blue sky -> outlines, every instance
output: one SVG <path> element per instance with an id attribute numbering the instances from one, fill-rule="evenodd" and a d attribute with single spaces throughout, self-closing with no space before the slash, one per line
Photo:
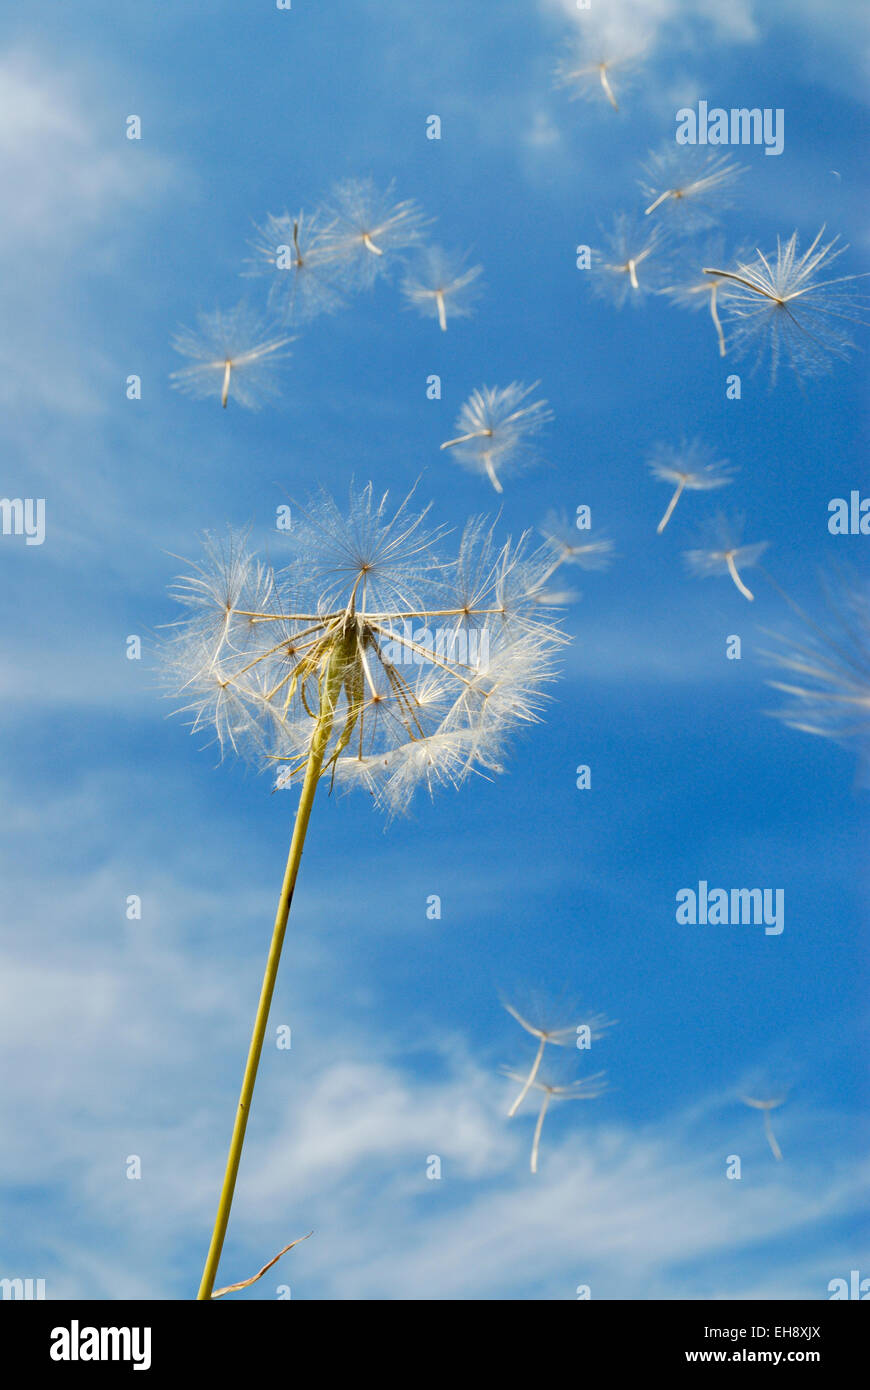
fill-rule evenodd
<path id="1" fill-rule="evenodd" d="M 581 1283 L 597 1298 L 825 1297 L 829 1280 L 869 1266 L 863 1170 L 867 801 L 849 752 L 771 720 L 762 628 L 792 629 L 790 610 L 756 570 L 753 606 L 726 580 L 690 577 L 681 558 L 719 498 L 687 493 L 662 537 L 654 531 L 669 494 L 644 466 L 652 445 L 698 434 L 740 467 L 721 504 L 746 515 L 748 539 L 771 542 L 763 564 L 797 602 L 819 613 L 819 567 L 864 564 L 865 537 L 828 535 L 828 500 L 861 486 L 863 351 L 805 387 L 718 358 L 710 321 L 657 300 L 619 312 L 591 295 L 573 254 L 619 211 L 638 208 L 640 161 L 673 137 L 675 111 L 698 102 L 785 110 L 785 152 L 737 151 L 748 168 L 722 227 L 727 243 L 769 246 L 796 230 L 807 245 L 823 223 L 849 243 L 842 270 L 865 270 L 870 249 L 859 174 L 868 129 L 861 80 L 868 28 L 857 4 L 593 3 L 618 30 L 647 33 L 647 59 L 619 112 L 554 91 L 551 72 L 579 16 L 568 1 L 295 4 L 287 13 L 262 4 L 41 6 L 0 20 L 0 171 L 3 187 L 0 377 L 5 497 L 46 498 L 45 544 L 1 536 L 3 910 L 0 1276 L 45 1277 L 49 1298 L 192 1297 L 204 1259 L 296 798 L 191 740 L 158 690 L 154 635 L 175 613 L 165 591 L 205 529 L 244 524 L 279 559 L 275 507 L 321 483 L 343 498 L 352 476 L 401 497 L 414 481 L 451 528 L 498 504 L 486 480 L 454 467 L 438 448 L 473 387 L 539 380 L 554 413 L 539 466 L 506 484 L 500 526 L 514 534 L 584 503 L 619 554 L 608 572 L 582 574 L 562 621 L 574 639 L 544 721 L 516 740 L 505 776 L 424 801 L 387 827 L 364 796 L 322 797 L 316 806 L 271 1019 L 293 1026 L 293 1050 L 266 1047 L 220 1278 L 243 1279 L 295 1235 L 316 1233 L 243 1297 L 346 1298 L 572 1299 Z M 439 329 L 401 306 L 398 277 L 299 330 L 278 404 L 255 414 L 171 391 L 172 334 L 202 311 L 264 297 L 262 282 L 239 278 L 255 221 L 316 204 L 346 177 L 391 181 L 436 219 L 431 236 L 484 264 L 486 290 L 473 317 Z M 593 1103 L 552 1108 L 536 1177 L 527 1172 L 534 1110 L 506 1119 L 510 1093 L 498 1068 L 530 1061 L 529 1043 L 498 999 L 534 988 L 619 1020 L 578 1070 L 607 1069 L 610 1090 Z M 785 931 L 676 925 L 675 893 L 699 882 L 784 888 Z M 785 1160 L 776 1164 L 741 1091 L 789 1089 L 774 1122 Z M 727 372 L 742 372 L 742 400 L 725 400 Z M 125 920 L 127 895 L 142 896 L 142 921 Z M 142 376 L 142 401 L 124 398 L 129 373 Z M 123 136 L 130 113 L 142 118 L 141 142 Z M 723 655 L 730 633 L 744 642 L 739 663 Z M 424 138 L 429 114 L 442 117 L 442 140 Z M 131 633 L 144 640 L 140 663 L 124 654 Z M 592 767 L 592 789 L 575 788 L 578 764 Z M 442 400 L 426 399 L 429 374 L 442 376 Z M 426 1180 L 429 1154 L 442 1157 L 442 1180 Z M 428 895 L 442 897 L 442 919 L 426 920 Z M 742 1179 L 725 1179 L 730 1154 L 742 1157 Z M 129 1154 L 141 1156 L 141 1180 L 124 1175 Z"/>

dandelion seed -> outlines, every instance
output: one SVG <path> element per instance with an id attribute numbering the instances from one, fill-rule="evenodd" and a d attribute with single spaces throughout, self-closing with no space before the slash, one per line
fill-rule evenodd
<path id="1" fill-rule="evenodd" d="M 769 1099 L 752 1098 L 747 1096 L 742 1096 L 741 1099 L 747 1106 L 764 1111 L 764 1129 L 767 1140 L 775 1159 L 781 1161 L 783 1156 L 773 1132 L 770 1116 L 771 1109 L 781 1106 L 786 1100 L 786 1096 Z"/>
<path id="2" fill-rule="evenodd" d="M 569 1082 L 556 1081 L 552 1078 L 537 1076 L 531 1083 L 531 1087 L 542 1092 L 543 1097 L 534 1132 L 530 1160 L 530 1172 L 535 1175 L 538 1170 L 539 1149 L 544 1120 L 552 1101 L 585 1100 L 598 1098 L 606 1090 L 605 1073 L 601 1072 L 586 1078 Z M 505 1068 L 504 1073 L 509 1079 L 522 1084 L 524 1080 L 522 1075 Z"/>
<path id="3" fill-rule="evenodd" d="M 697 232 L 715 224 L 719 214 L 733 202 L 734 185 L 746 169 L 728 156 L 715 154 L 696 146 L 680 146 L 670 143 L 661 152 L 651 153 L 644 169 L 645 176 L 639 182 L 643 197 L 651 201 L 645 210 L 646 217 L 659 210 L 670 215 L 683 230 Z"/>
<path id="4" fill-rule="evenodd" d="M 536 382 L 529 387 L 515 381 L 505 388 L 483 388 L 475 391 L 461 409 L 454 427 L 458 432 L 458 437 L 445 441 L 440 449 L 454 449 L 454 456 L 465 466 L 488 477 L 497 493 L 503 491 L 501 476 L 506 472 L 516 473 L 536 460 L 537 456 L 533 440 L 543 426 L 554 418 L 545 400 L 523 404 L 540 383 Z"/>
<path id="5" fill-rule="evenodd" d="M 178 582 L 173 593 L 186 611 L 163 650 L 168 676 L 197 729 L 209 727 L 222 748 L 282 769 L 281 783 L 302 785 L 216 1220 L 198 1298 L 211 1299 L 224 1240 L 290 907 L 317 786 L 323 780 L 368 788 L 388 811 L 404 810 L 417 787 L 462 783 L 471 773 L 497 769 L 508 736 L 518 725 L 536 718 L 544 684 L 553 677 L 555 654 L 567 638 L 543 615 L 538 590 L 550 553 L 529 547 L 527 536 L 497 544 L 491 527 L 479 520 L 469 522 L 454 561 L 438 555 L 441 532 L 431 530 L 409 496 L 393 511 L 367 487 L 353 490 L 346 516 L 326 494 L 294 516 L 291 563 L 279 573 L 259 564 L 242 537 L 208 541 L 204 560 Z"/>
<path id="6" fill-rule="evenodd" d="M 297 216 L 269 214 L 263 227 L 257 227 L 258 239 L 250 244 L 255 253 L 249 274 L 270 276 L 269 301 L 285 322 L 299 324 L 309 321 L 320 313 L 331 313 L 341 306 L 342 298 L 337 282 L 340 269 L 340 258 L 330 239 L 331 228 L 318 213 L 305 217 L 301 211 Z"/>
<path id="7" fill-rule="evenodd" d="M 381 192 L 371 179 L 349 179 L 337 185 L 332 194 L 327 213 L 332 222 L 326 239 L 336 259 L 345 265 L 355 285 L 368 289 L 377 278 L 389 272 L 396 254 L 419 246 L 423 232 L 429 221 L 413 200 L 395 201 L 394 183 Z"/>
<path id="8" fill-rule="evenodd" d="M 483 268 L 480 264 L 465 269 L 464 258 L 448 252 L 437 246 L 424 248 L 416 265 L 403 281 L 402 290 L 408 305 L 416 308 L 422 316 L 436 318 L 443 332 L 447 329 L 448 314 L 453 317 L 469 317 L 473 311 L 473 305 L 482 290 L 478 280 Z"/>
<path id="9" fill-rule="evenodd" d="M 586 570 L 605 570 L 613 559 L 613 541 L 605 537 L 587 540 L 580 539 L 583 534 L 566 514 L 552 511 L 547 514 L 539 530 L 552 549 L 553 558 L 541 581 L 544 585 L 562 564 L 575 565 Z M 563 601 L 570 601 L 567 595 Z"/>
<path id="10" fill-rule="evenodd" d="M 571 1020 L 555 1024 L 552 1015 L 555 1011 L 551 1007 L 534 998 L 522 1012 L 510 1002 L 502 1000 L 503 1006 L 520 1025 L 523 1029 L 538 1040 L 538 1047 L 530 1070 L 526 1078 L 515 1078 L 522 1082 L 522 1088 L 507 1113 L 510 1118 L 515 1115 L 535 1081 L 542 1063 L 546 1045 L 565 1047 L 576 1045 L 579 1029 L 585 1025 L 589 1030 L 590 1040 L 600 1038 L 606 1029 L 613 1025 L 602 1015 L 580 1015 L 579 1010 Z M 562 1006 L 562 1014 L 568 1013 Z"/>
<path id="11" fill-rule="evenodd" d="M 866 321 L 858 312 L 865 302 L 856 289 L 857 274 L 820 278 L 848 247 L 837 246 L 838 236 L 823 244 L 824 226 L 804 253 L 799 256 L 797 232 L 785 242 L 778 238 L 775 258 L 756 251 L 754 260 L 739 259 L 733 269 L 704 267 L 704 273 L 728 284 L 728 294 L 721 306 L 730 328 L 730 345 L 738 358 L 756 349 L 756 368 L 765 357 L 769 357 L 771 387 L 776 381 L 780 363 L 784 358 L 798 377 L 818 375 L 831 369 L 831 358 L 845 359 L 854 346 L 850 326 Z"/>
<path id="12" fill-rule="evenodd" d="M 277 363 L 288 355 L 284 349 L 294 339 L 285 335 L 268 337 L 266 328 L 256 313 L 242 303 L 229 311 L 198 315 L 198 330 L 181 330 L 173 340 L 174 349 L 194 363 L 170 375 L 176 388 L 198 399 L 210 398 L 219 390 L 222 407 L 226 407 L 232 386 L 233 398 L 241 405 L 254 409 L 279 393 Z"/>
<path id="13" fill-rule="evenodd" d="M 696 437 L 689 441 L 685 440 L 677 447 L 661 444 L 656 445 L 648 465 L 650 470 L 657 479 L 675 484 L 675 491 L 657 528 L 659 535 L 663 532 L 684 490 L 712 490 L 732 482 L 733 471 L 726 460 L 717 459 L 715 452 Z"/>
<path id="14" fill-rule="evenodd" d="M 686 552 L 685 559 L 690 570 L 701 578 L 727 573 L 741 593 L 751 602 L 755 596 L 742 581 L 739 571 L 755 565 L 768 546 L 768 542 L 740 546 L 739 539 L 742 529 L 742 518 L 730 522 L 720 514 L 707 528 L 710 534 L 710 544 L 703 548 L 699 548 Z"/>
<path id="15" fill-rule="evenodd" d="M 858 753 L 861 782 L 870 781 L 870 584 L 850 576 L 842 576 L 836 589 L 830 581 L 824 582 L 824 594 L 830 617 L 825 625 L 817 623 L 785 594 L 785 598 L 801 619 L 806 634 L 802 641 L 774 633 L 770 634 L 780 645 L 779 650 L 762 654 L 785 674 L 785 678 L 767 683 L 789 697 L 789 703 L 776 715 L 791 728 L 829 739 Z"/>
<path id="16" fill-rule="evenodd" d="M 601 296 L 612 299 L 618 309 L 628 302 L 637 305 L 647 294 L 662 292 L 669 272 L 669 265 L 663 254 L 668 240 L 666 231 L 660 223 L 640 223 L 636 217 L 623 213 L 614 219 L 613 230 L 605 235 L 605 250 L 592 250 L 591 271 L 593 290 Z"/>
<path id="17" fill-rule="evenodd" d="M 699 265 L 697 271 L 680 282 L 665 287 L 663 293 L 680 307 L 695 311 L 708 308 L 715 329 L 720 358 L 726 356 L 726 344 L 719 309 L 723 299 L 727 296 L 731 282 L 705 273 Z M 720 264 L 724 259 L 723 249 L 724 243 L 720 237 L 710 241 L 703 257 L 703 263 L 709 265 Z M 740 259 L 741 252 L 734 259 Z"/>
<path id="18" fill-rule="evenodd" d="M 582 99 L 594 101 L 606 100 L 614 111 L 620 111 L 616 88 L 621 96 L 627 91 L 643 56 L 642 48 L 631 49 L 618 39 L 612 41 L 604 34 L 572 44 L 563 60 L 558 64 L 554 74 L 556 88 L 569 88 L 571 99 Z"/>

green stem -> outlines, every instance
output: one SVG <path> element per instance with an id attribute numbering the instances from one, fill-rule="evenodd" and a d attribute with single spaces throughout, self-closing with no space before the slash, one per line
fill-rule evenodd
<path id="1" fill-rule="evenodd" d="M 261 1055 L 287 923 L 317 785 L 322 771 L 341 688 L 341 662 L 331 655 L 321 678 L 321 698 L 319 712 L 312 739 L 264 976 L 248 1054 L 217 1214 L 197 1300 L 211 1300 L 228 1223 L 257 1073 Z"/>

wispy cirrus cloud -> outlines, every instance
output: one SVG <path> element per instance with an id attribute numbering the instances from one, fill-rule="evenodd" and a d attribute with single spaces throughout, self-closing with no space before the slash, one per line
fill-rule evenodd
<path id="1" fill-rule="evenodd" d="M 755 41 L 760 35 L 751 0 L 739 0 L 733 4 L 723 5 L 714 0 L 608 0 L 581 9 L 575 0 L 539 0 L 544 13 L 563 16 L 574 24 L 580 34 L 586 33 L 607 43 L 644 45 L 651 49 L 660 41 L 671 26 L 679 27 L 680 46 L 696 47 L 712 35 L 719 41 L 743 43 Z"/>
<path id="2" fill-rule="evenodd" d="M 118 223 L 130 205 L 142 204 L 168 192 L 178 177 L 173 160 L 152 152 L 146 143 L 126 139 L 125 112 L 112 108 L 105 90 L 94 86 L 94 74 L 56 66 L 42 56 L 17 48 L 0 53 L 0 173 L 4 188 L 4 214 L 0 227 L 0 250 L 40 259 L 46 271 L 61 271 L 68 253 L 84 243 L 86 259 L 99 256 L 103 228 Z"/>
<path id="3" fill-rule="evenodd" d="M 833 1150 L 819 1136 L 837 1133 L 837 1115 L 816 1116 L 805 1103 L 782 1120 L 786 1163 L 772 1164 L 755 1117 L 717 1093 L 643 1123 L 627 1119 L 616 1090 L 581 1117 L 554 1114 L 536 1179 L 526 1171 L 531 1115 L 506 1119 L 509 1092 L 491 1056 L 475 1056 L 462 1033 L 360 1025 L 337 986 L 333 1004 L 310 1008 L 314 976 L 340 980 L 336 943 L 296 946 L 290 995 L 283 985 L 271 1025 L 293 1017 L 293 1046 L 268 1052 L 239 1191 L 237 1234 L 227 1251 L 226 1277 L 243 1277 L 284 1242 L 314 1227 L 311 1244 L 248 1296 L 269 1298 L 289 1278 L 296 1296 L 334 1299 L 575 1298 L 577 1285 L 590 1285 L 593 1298 L 691 1297 L 717 1267 L 716 1297 L 825 1298 L 826 1282 L 843 1264 L 843 1223 L 856 1222 L 867 1180 L 860 1160 L 836 1138 Z M 43 1193 L 37 1210 L 18 1202 L 4 1240 L 4 1273 L 26 1268 L 47 1279 L 49 1297 L 184 1297 L 196 1277 L 220 1176 L 228 1099 L 236 1089 L 239 1040 L 247 1028 L 240 996 L 257 985 L 254 963 L 230 972 L 225 932 L 208 960 L 188 928 L 197 919 L 251 921 L 266 910 L 258 898 L 209 894 L 184 879 L 142 882 L 150 908 L 142 922 L 122 921 L 127 870 L 115 860 L 20 904 L 15 940 L 5 943 L 0 1000 L 0 1046 L 15 1062 L 5 1089 L 0 1161 L 6 1185 Z M 64 901 L 65 946 L 46 958 L 51 898 Z M 745 1166 L 740 1182 L 726 1179 L 726 1155 L 737 1153 Z M 75 1216 L 57 1226 L 56 1203 L 69 1205 Z M 131 1182 L 125 1165 L 135 1154 L 143 1175 Z M 434 1157 L 441 1177 L 426 1176 Z"/>
<path id="4" fill-rule="evenodd" d="M 719 62 L 730 46 L 737 52 L 761 45 L 775 34 L 785 35 L 807 78 L 866 102 L 866 73 L 870 55 L 870 14 L 861 0 L 841 0 L 823 7 L 811 0 L 785 0 L 781 3 L 740 0 L 726 5 L 713 0 L 599 0 L 582 10 L 575 0 L 538 0 L 545 18 L 568 21 L 567 33 L 618 48 L 642 48 L 650 64 L 655 63 L 658 78 L 664 77 L 665 63 L 670 72 L 692 54 L 700 58 L 715 42 Z"/>
<path id="5" fill-rule="evenodd" d="M 70 287 L 86 274 L 98 281 L 128 272 L 123 256 L 131 253 L 143 231 L 136 221 L 144 212 L 147 218 L 178 183 L 178 162 L 126 137 L 126 113 L 114 108 L 100 74 L 63 67 L 20 46 L 0 52 L 0 182 L 5 194 L 0 230 L 0 254 L 16 267 L 0 288 L 0 313 L 16 330 L 0 343 L 0 404 L 14 404 L 16 416 L 43 406 L 66 415 L 87 416 L 104 409 L 96 381 L 111 367 L 94 327 L 91 302 Z"/>

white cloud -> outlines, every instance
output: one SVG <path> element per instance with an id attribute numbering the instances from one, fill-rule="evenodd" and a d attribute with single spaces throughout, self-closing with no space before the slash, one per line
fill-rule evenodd
<path id="1" fill-rule="evenodd" d="M 537 155 L 554 149 L 562 144 L 562 135 L 551 114 L 548 110 L 540 108 L 533 112 L 530 126 L 524 130 L 521 139 L 523 144 Z"/>
<path id="2" fill-rule="evenodd" d="M 153 209 L 177 183 L 177 171 L 167 159 L 153 152 L 146 143 L 126 139 L 125 113 L 113 108 L 100 75 L 58 66 L 22 48 L 0 52 L 0 183 L 5 201 L 0 227 L 0 250 L 7 268 L 0 294 L 0 314 L 15 329 L 0 342 L 0 405 L 14 403 L 16 414 L 29 407 L 47 406 L 64 414 L 87 415 L 104 409 L 95 383 L 109 368 L 98 338 L 90 334 L 87 298 L 70 294 L 71 283 L 81 286 L 83 270 L 116 276 L 124 271 L 123 258 L 139 235 L 132 209 Z"/>
<path id="3" fill-rule="evenodd" d="M 176 178 L 170 163 L 149 150 L 148 143 L 126 140 L 125 113 L 111 109 L 92 75 L 59 68 L 18 49 L 0 54 L 0 174 L 4 189 L 4 214 L 0 227 L 0 249 L 6 254 L 38 258 L 47 275 L 61 273 L 71 253 L 84 247 L 88 259 L 103 222 L 114 223 L 126 204 L 144 203 L 169 189 Z"/>
<path id="4" fill-rule="evenodd" d="M 574 22 L 581 34 L 587 32 L 619 46 L 626 44 L 633 48 L 641 42 L 653 47 L 662 37 L 662 31 L 669 25 L 679 25 L 681 42 L 700 43 L 702 35 L 712 33 L 719 41 L 748 42 L 759 37 L 751 0 L 738 0 L 724 5 L 718 0 L 593 0 L 588 8 L 580 9 L 575 0 L 540 0 L 545 12 L 560 14 Z"/>
<path id="5" fill-rule="evenodd" d="M 573 32 L 602 38 L 618 49 L 644 47 L 648 58 L 670 67 L 680 52 L 700 54 L 714 43 L 720 46 L 761 45 L 780 28 L 797 38 L 800 67 L 795 74 L 846 93 L 858 100 L 866 100 L 866 80 L 870 59 L 870 12 L 863 0 L 839 0 L 821 6 L 817 0 L 791 0 L 777 4 L 767 0 L 733 0 L 733 4 L 715 0 L 593 0 L 588 9 L 578 9 L 577 0 L 539 0 L 544 15 L 569 21 Z"/>
<path id="6" fill-rule="evenodd" d="M 858 1162 L 819 1144 L 819 1133 L 835 1134 L 837 1116 L 795 1112 L 788 1134 L 789 1163 L 773 1164 L 755 1115 L 713 1097 L 641 1127 L 620 1119 L 618 1092 L 589 1106 L 554 1109 L 547 1121 L 537 1178 L 527 1172 L 534 1110 L 507 1121 L 504 1082 L 456 1036 L 420 1039 L 351 1023 L 334 950 L 295 946 L 293 997 L 311 998 L 315 976 L 334 980 L 334 1006 L 294 1011 L 294 1049 L 265 1055 L 223 1275 L 244 1278 L 282 1244 L 314 1226 L 316 1235 L 256 1291 L 273 1298 L 275 1283 L 292 1278 L 295 1294 L 340 1299 L 573 1298 L 577 1283 L 591 1284 L 594 1298 L 692 1297 L 713 1281 L 720 1296 L 819 1297 L 844 1260 L 842 1236 L 826 1236 L 826 1227 L 859 1207 L 863 1182 Z M 224 933 L 218 953 L 183 939 L 184 924 L 208 916 L 245 923 L 261 904 L 200 893 L 167 878 L 157 921 L 128 924 L 107 921 L 106 903 L 121 902 L 125 874 L 108 864 L 71 884 L 56 879 L 25 903 L 1 973 L 0 1048 L 15 1060 L 5 1088 L 0 1160 L 7 1182 L 37 1184 L 45 1193 L 14 1246 L 15 1264 L 49 1280 L 49 1297 L 184 1297 L 210 1227 L 260 963 L 244 952 L 232 968 Z M 744 1181 L 726 1181 L 724 1155 L 743 1154 Z M 142 1158 L 142 1181 L 127 1181 L 124 1162 L 134 1152 Z M 425 1176 L 430 1154 L 442 1159 L 441 1180 Z M 62 914 L 62 934 L 51 920 L 51 904 Z M 58 1227 L 55 1212 L 74 1212 Z"/>

